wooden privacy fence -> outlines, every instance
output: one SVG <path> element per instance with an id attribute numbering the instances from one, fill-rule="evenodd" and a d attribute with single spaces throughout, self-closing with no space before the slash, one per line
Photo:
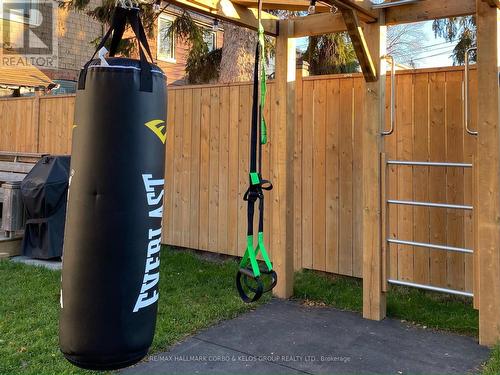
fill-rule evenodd
<path id="1" fill-rule="evenodd" d="M 69 154 L 71 149 L 71 136 L 75 98 L 73 94 L 66 96 L 52 96 L 0 99 L 0 150 L 6 151 L 51 153 L 56 154 Z"/>
<path id="2" fill-rule="evenodd" d="M 169 109 L 168 114 L 164 243 L 232 255 L 242 255 L 246 245 L 246 203 L 242 198 L 248 183 L 249 135 L 251 112 L 251 84 L 243 83 L 227 85 L 204 85 L 171 88 L 168 93 Z M 294 162 L 294 208 L 295 266 L 362 278 L 361 187 L 361 138 L 365 84 L 362 75 L 303 77 L 300 69 L 296 85 L 296 122 Z M 465 134 L 463 123 L 463 70 L 458 68 L 403 71 L 397 73 L 396 129 L 393 135 L 385 137 L 385 153 L 388 160 L 472 162 L 476 151 L 476 139 Z M 69 153 L 74 96 L 0 100 L 0 150 Z M 469 291 L 473 289 L 473 256 L 401 245 L 390 245 L 390 278 Z M 473 205 L 472 170 L 466 169 L 389 166 L 386 197 L 394 199 Z M 389 210 L 389 237 L 419 242 L 440 243 L 458 247 L 473 248 L 473 213 L 446 209 L 402 206 Z M 270 82 L 265 115 L 268 123 L 269 143 L 263 150 L 263 177 L 277 180 L 277 140 L 274 136 L 277 111 L 274 82 Z M 275 235 L 280 229 L 273 221 L 273 192 L 266 194 L 266 242 L 272 257 Z M 476 71 L 471 71 L 471 119 L 476 117 Z M 387 97 L 386 112 L 389 120 L 390 105 Z"/>

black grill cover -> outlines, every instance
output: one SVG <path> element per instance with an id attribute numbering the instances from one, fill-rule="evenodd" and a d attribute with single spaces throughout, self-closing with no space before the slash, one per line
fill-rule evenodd
<path id="1" fill-rule="evenodd" d="M 23 255 L 34 258 L 45 259 L 60 257 L 62 254 L 68 186 L 70 160 L 70 156 L 44 156 L 32 169 L 21 183 L 21 189 L 22 199 L 26 209 L 27 218 L 22 246 Z"/>

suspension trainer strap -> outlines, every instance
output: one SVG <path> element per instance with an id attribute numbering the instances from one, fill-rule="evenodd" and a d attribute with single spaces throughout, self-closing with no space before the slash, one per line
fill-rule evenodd
<path id="1" fill-rule="evenodd" d="M 264 190 L 272 190 L 272 182 L 262 179 L 262 145 L 267 144 L 267 128 L 263 114 L 267 89 L 266 82 L 265 57 L 265 46 L 264 29 L 261 22 L 262 0 L 259 0 L 258 21 L 258 40 L 256 48 L 254 72 L 252 114 L 250 137 L 250 163 L 249 186 L 244 196 L 244 200 L 247 201 L 247 218 L 248 222 L 247 233 L 247 247 L 244 255 L 240 263 L 240 267 L 236 279 L 236 285 L 241 298 L 246 302 L 256 302 L 264 293 L 273 289 L 277 282 L 277 277 L 264 244 Z M 259 213 L 257 242 L 254 246 L 254 223 L 255 205 L 258 199 L 259 203 L 258 207 Z M 261 278 L 262 274 L 269 275 L 271 279 L 269 285 L 265 286 Z M 260 252 L 265 267 L 261 268 L 257 260 L 257 256 Z M 245 288 L 253 293 L 252 297 L 246 292 Z"/>

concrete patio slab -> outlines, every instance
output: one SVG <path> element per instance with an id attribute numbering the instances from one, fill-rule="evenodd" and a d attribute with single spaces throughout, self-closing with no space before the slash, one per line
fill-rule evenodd
<path id="1" fill-rule="evenodd" d="M 33 266 L 37 266 L 46 268 L 52 270 L 61 270 L 62 266 L 62 262 L 60 259 L 54 260 L 45 260 L 35 259 L 24 256 L 16 256 L 11 258 L 11 261 L 14 262 L 21 263 Z"/>
<path id="2" fill-rule="evenodd" d="M 359 314 L 323 307 L 307 307 L 291 301 L 272 300 L 271 302 L 253 311 L 205 330 L 163 353 L 150 356 L 147 361 L 122 371 L 126 374 L 301 374 L 468 374 L 477 372 L 488 357 L 489 349 L 478 345 L 474 338 L 419 328 L 391 319 L 378 322 L 364 320 Z"/>

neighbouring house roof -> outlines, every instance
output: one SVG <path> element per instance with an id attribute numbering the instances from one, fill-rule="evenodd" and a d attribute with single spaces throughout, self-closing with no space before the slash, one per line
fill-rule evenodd
<path id="1" fill-rule="evenodd" d="M 0 85 L 16 87 L 46 87 L 52 83 L 51 79 L 36 67 L 32 65 L 25 65 L 21 67 L 17 66 L 0 66 Z"/>

